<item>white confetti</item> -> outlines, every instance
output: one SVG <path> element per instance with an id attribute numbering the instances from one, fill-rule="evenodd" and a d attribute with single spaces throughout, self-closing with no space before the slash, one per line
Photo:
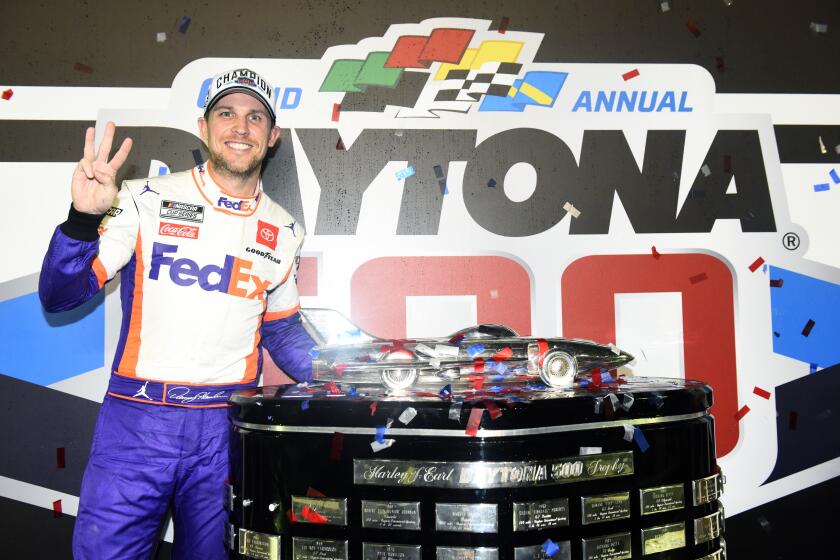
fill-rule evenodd
<path id="1" fill-rule="evenodd" d="M 420 352 L 428 356 L 433 357 L 438 357 L 436 350 L 426 345 L 421 343 L 422 344 L 417 344 L 414 348 L 415 351 Z"/>
<path id="2" fill-rule="evenodd" d="M 436 369 L 439 369 L 441 366 L 441 361 L 438 359 L 431 359 L 429 362 L 432 367 Z"/>
<path id="3" fill-rule="evenodd" d="M 666 13 L 666 12 L 670 11 L 670 5 L 668 1 L 666 0 L 662 0 L 660 3 L 660 8 L 662 13 Z"/>
<path id="4" fill-rule="evenodd" d="M 412 407 L 408 407 L 399 415 L 398 419 L 400 422 L 407 425 L 416 417 L 417 413 L 416 409 Z"/>
<path id="5" fill-rule="evenodd" d="M 706 164 L 704 164 L 701 168 L 701 170 L 704 176 L 706 177 L 710 176 L 711 172 L 711 171 L 708 165 Z"/>
<path id="6" fill-rule="evenodd" d="M 731 7 L 733 3 L 733 0 L 723 0 L 723 2 L 727 7 Z"/>
<path id="7" fill-rule="evenodd" d="M 839 156 L 840 154 L 840 145 L 839 143 L 836 147 L 835 145 L 835 151 Z"/>
<path id="8" fill-rule="evenodd" d="M 828 28 L 828 24 L 823 23 L 811 22 L 810 27 L 811 31 L 818 33 L 827 33 Z"/>
<path id="9" fill-rule="evenodd" d="M 454 402 L 450 407 L 448 415 L 449 419 L 459 421 L 460 419 L 462 404 L 461 402 Z"/>
<path id="10" fill-rule="evenodd" d="M 577 209 L 569 202 L 568 201 L 564 204 L 563 209 L 570 214 L 575 218 L 579 217 L 581 212 Z"/>
<path id="11" fill-rule="evenodd" d="M 601 397 L 599 397 L 595 399 L 594 412 L 595 414 L 599 414 L 601 412 L 601 408 L 603 400 Z"/>
<path id="12" fill-rule="evenodd" d="M 156 40 L 158 43 L 162 43 L 166 41 L 167 37 L 165 32 L 158 32 L 156 35 Z"/>
<path id="13" fill-rule="evenodd" d="M 607 395 L 607 397 L 610 401 L 612 408 L 614 411 L 618 410 L 619 406 L 619 401 L 618 397 L 614 394 L 611 393 Z"/>
<path id="14" fill-rule="evenodd" d="M 825 145 L 821 136 L 819 136 L 818 139 L 819 147 L 821 155 L 822 154 L 826 154 L 827 150 Z"/>
<path id="15" fill-rule="evenodd" d="M 390 447 L 394 444 L 395 440 L 393 439 L 383 439 L 382 443 L 375 440 L 370 443 L 371 447 L 374 453 L 378 452 L 382 450 Z"/>
<path id="16" fill-rule="evenodd" d="M 441 344 L 437 344 L 434 349 L 438 356 L 444 356 L 457 357 L 459 353 L 459 348 L 455 346 L 445 345 Z"/>
<path id="17" fill-rule="evenodd" d="M 580 447 L 580 456 L 587 455 L 594 455 L 602 453 L 602 447 Z"/>
<path id="18" fill-rule="evenodd" d="M 633 396 L 629 394 L 623 395 L 623 400 L 620 406 L 624 411 L 629 411 L 633 404 L 635 400 Z"/>
<path id="19" fill-rule="evenodd" d="M 624 434 L 623 439 L 629 442 L 633 441 L 633 437 L 635 429 L 634 425 L 624 424 L 623 426 L 624 430 Z"/>
<path id="20" fill-rule="evenodd" d="M 404 131 L 402 130 L 397 130 L 393 133 L 398 137 L 402 137 L 404 133 Z"/>
<path id="21" fill-rule="evenodd" d="M 490 291 L 490 295 L 491 299 L 498 299 L 498 290 L 494 289 L 493 289 L 491 290 Z"/>

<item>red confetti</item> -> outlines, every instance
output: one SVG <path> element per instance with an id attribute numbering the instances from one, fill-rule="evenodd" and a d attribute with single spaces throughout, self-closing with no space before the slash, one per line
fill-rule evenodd
<path id="1" fill-rule="evenodd" d="M 660 254 L 657 250 L 655 246 L 652 246 L 651 249 L 652 254 L 655 259 L 661 258 L 660 257 L 661 255 Z"/>
<path id="2" fill-rule="evenodd" d="M 53 502 L 53 513 L 55 518 L 58 518 L 62 517 L 62 506 L 61 501 L 60 499 Z"/>
<path id="3" fill-rule="evenodd" d="M 502 414 L 502 410 L 493 401 L 485 400 L 484 404 L 492 420 L 499 418 Z"/>
<path id="4" fill-rule="evenodd" d="M 328 522 L 327 518 L 312 509 L 306 504 L 301 510 L 301 514 L 305 520 L 311 523 L 324 524 Z"/>
<path id="5" fill-rule="evenodd" d="M 507 27 L 509 23 L 509 19 L 507 16 L 503 16 L 501 20 L 498 31 L 499 33 L 504 34 L 506 33 Z"/>
<path id="6" fill-rule="evenodd" d="M 340 136 L 339 138 L 335 148 L 337 150 L 346 150 L 345 145 L 344 145 L 342 140 Z"/>
<path id="7" fill-rule="evenodd" d="M 485 367 L 485 360 L 482 358 L 476 358 L 474 361 L 473 367 L 473 371 L 476 373 L 484 373 Z"/>
<path id="8" fill-rule="evenodd" d="M 640 75 L 640 74 L 638 69 L 634 69 L 630 71 L 623 74 L 622 75 L 623 81 L 627 81 L 636 77 Z"/>
<path id="9" fill-rule="evenodd" d="M 335 395 L 340 395 L 343 393 L 342 392 L 335 383 L 336 382 L 331 381 L 324 385 L 324 389 L 328 391 L 330 394 Z"/>
<path id="10" fill-rule="evenodd" d="M 348 366 L 347 364 L 335 364 L 333 367 L 333 371 L 335 372 L 338 377 L 342 377 L 345 370 Z"/>
<path id="11" fill-rule="evenodd" d="M 772 279 L 769 281 L 770 287 L 779 288 L 783 287 L 783 279 Z"/>
<path id="12" fill-rule="evenodd" d="M 297 517 L 292 509 L 288 509 L 286 513 L 288 518 L 291 523 L 295 523 L 298 522 Z"/>
<path id="13" fill-rule="evenodd" d="M 719 72 L 724 72 L 726 68 L 724 59 L 722 56 L 718 56 L 717 58 L 716 56 L 716 66 Z"/>
<path id="14" fill-rule="evenodd" d="M 798 416 L 797 412 L 793 411 L 789 413 L 789 428 L 791 431 L 795 431 L 796 429 L 797 424 Z"/>
<path id="15" fill-rule="evenodd" d="M 88 74 L 92 74 L 94 70 L 93 69 L 93 68 L 87 65 L 80 62 L 76 62 L 74 65 L 74 70 Z"/>
<path id="16" fill-rule="evenodd" d="M 324 496 L 326 495 L 310 486 L 307 489 L 306 495 L 309 497 L 326 497 Z"/>
<path id="17" fill-rule="evenodd" d="M 485 381 L 485 377 L 479 377 L 474 380 L 473 381 L 473 389 L 477 391 L 483 390 Z"/>
<path id="18" fill-rule="evenodd" d="M 602 384 L 601 374 L 600 370 L 595 370 L 597 371 L 593 371 L 591 379 L 591 385 L 598 387 Z"/>
<path id="19" fill-rule="evenodd" d="M 508 359 L 513 355 L 513 351 L 510 347 L 506 347 L 493 355 L 492 359 L 497 363 L 502 362 Z"/>
<path id="20" fill-rule="evenodd" d="M 811 319 L 810 318 L 803 329 L 802 334 L 802 335 L 808 337 L 813 328 L 815 324 L 815 322 Z"/>
<path id="21" fill-rule="evenodd" d="M 753 393 L 765 399 L 770 399 L 771 395 L 771 393 L 767 391 L 756 386 L 755 386 L 753 390 Z"/>
<path id="22" fill-rule="evenodd" d="M 60 447 L 56 449 L 56 458 L 57 468 L 61 469 L 65 468 L 65 447 Z"/>
<path id="23" fill-rule="evenodd" d="M 475 437 L 480 426 L 481 420 L 485 409 L 479 408 L 473 408 L 470 413 L 470 414 L 465 432 L 468 436 Z"/>
<path id="24" fill-rule="evenodd" d="M 701 35 L 701 31 L 699 27 L 694 21 L 690 20 L 686 22 L 686 26 L 691 33 L 696 37 L 698 37 Z"/>
<path id="25" fill-rule="evenodd" d="M 339 121 L 340 109 L 341 105 L 337 103 L 333 104 L 332 119 L 333 122 L 337 122 Z"/>
<path id="26" fill-rule="evenodd" d="M 343 434 L 339 432 L 335 432 L 332 440 L 330 454 L 330 460 L 335 462 L 339 462 L 342 454 L 343 442 Z"/>
<path id="27" fill-rule="evenodd" d="M 736 421 L 738 421 L 744 417 L 750 410 L 750 408 L 746 405 L 745 405 L 741 407 L 741 409 L 735 414 L 734 418 L 735 416 Z"/>
<path id="28" fill-rule="evenodd" d="M 378 403 L 378 401 L 375 401 L 370 404 L 370 415 L 373 417 L 377 409 Z"/>
<path id="29" fill-rule="evenodd" d="M 708 277 L 706 273 L 700 273 L 689 278 L 691 284 L 694 284 L 707 280 Z"/>
<path id="30" fill-rule="evenodd" d="M 539 354 L 540 358 L 539 359 L 539 365 L 542 366 L 542 359 L 544 355 L 548 349 L 548 344 L 546 340 L 542 339 L 538 339 L 537 341 Z"/>
<path id="31" fill-rule="evenodd" d="M 12 89 L 6 89 L 8 90 L 4 90 L 0 96 L 4 100 L 10 100 L 12 97 L 14 93 Z"/>
<path id="32" fill-rule="evenodd" d="M 764 259 L 762 257 L 758 257 L 749 267 L 750 272 L 754 272 L 765 263 Z"/>

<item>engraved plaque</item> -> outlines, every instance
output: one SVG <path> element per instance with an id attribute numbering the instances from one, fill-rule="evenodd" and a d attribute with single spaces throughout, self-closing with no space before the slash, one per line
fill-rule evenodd
<path id="1" fill-rule="evenodd" d="M 640 489 L 640 500 L 641 514 L 646 515 L 680 509 L 684 508 L 684 485 L 681 483 L 672 485 L 650 488 Z"/>
<path id="2" fill-rule="evenodd" d="M 715 474 L 708 477 L 693 481 L 692 484 L 692 495 L 693 505 L 697 506 L 708 503 L 718 498 L 722 492 L 722 480 L 719 474 Z"/>
<path id="3" fill-rule="evenodd" d="M 354 459 L 354 484 L 382 486 L 489 489 L 496 488 L 535 487 L 630 475 L 634 474 L 633 451 L 625 451 L 613 453 L 570 457 L 550 460 L 523 462 L 450 462 Z"/>
<path id="4" fill-rule="evenodd" d="M 280 542 L 280 536 L 260 533 L 240 528 L 238 536 L 239 538 L 239 554 L 251 558 L 262 560 L 278 560 L 279 556 Z"/>
<path id="5" fill-rule="evenodd" d="M 347 498 L 322 498 L 302 496 L 292 496 L 292 508 L 298 522 L 307 523 L 318 523 L 322 524 L 347 526 Z M 314 512 L 318 515 L 313 515 L 309 512 Z M 304 512 L 304 508 L 309 508 L 305 511 Z"/>
<path id="6" fill-rule="evenodd" d="M 630 518 L 630 496 L 628 491 L 601 495 L 581 497 L 582 515 L 582 524 L 585 525 L 619 519 Z"/>
<path id="7" fill-rule="evenodd" d="M 643 555 L 651 554 L 685 547 L 685 522 L 680 522 L 672 524 L 644 529 L 642 529 L 641 536 Z"/>
<path id="8" fill-rule="evenodd" d="M 420 530 L 420 502 L 402 502 L 384 501 L 362 500 L 361 504 L 362 510 L 362 528 Z"/>
<path id="9" fill-rule="evenodd" d="M 315 538 L 293 537 L 293 560 L 347 560 L 347 541 Z"/>
<path id="10" fill-rule="evenodd" d="M 720 512 L 715 512 L 713 514 L 700 518 L 694 520 L 694 543 L 695 545 L 712 540 L 720 535 L 721 526 L 720 519 Z"/>
<path id="11" fill-rule="evenodd" d="M 390 544 L 386 543 L 373 543 L 363 542 L 362 549 L 363 560 L 420 560 L 421 556 L 421 545 Z"/>
<path id="12" fill-rule="evenodd" d="M 567 526 L 569 522 L 568 515 L 568 498 L 563 498 L 549 500 L 526 502 L 513 502 L 513 531 L 522 531 Z"/>
<path id="13" fill-rule="evenodd" d="M 586 539 L 582 539 L 582 544 L 583 560 L 624 560 L 632 558 L 631 543 L 631 536 L 629 532 L 615 534 Z"/>
<path id="14" fill-rule="evenodd" d="M 498 560 L 498 549 L 487 547 L 474 548 L 458 547 L 446 547 L 440 546 L 436 548 L 436 560 Z"/>
<path id="15" fill-rule="evenodd" d="M 441 503 L 437 503 L 435 508 L 436 520 L 436 531 L 450 531 L 480 533 L 496 533 L 498 528 L 497 517 L 497 504 Z"/>
<path id="16" fill-rule="evenodd" d="M 234 502 L 235 496 L 233 487 L 230 483 L 225 483 L 224 490 L 224 502 L 226 509 L 230 512 L 232 512 L 234 508 Z"/>
<path id="17" fill-rule="evenodd" d="M 569 541 L 556 542 L 559 548 L 558 552 L 553 556 L 548 556 L 542 544 L 532 546 L 516 547 L 514 550 L 514 560 L 571 560 L 570 545 Z"/>

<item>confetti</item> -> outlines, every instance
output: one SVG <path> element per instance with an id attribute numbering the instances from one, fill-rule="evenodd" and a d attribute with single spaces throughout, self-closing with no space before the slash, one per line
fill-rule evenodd
<path id="1" fill-rule="evenodd" d="M 769 282 L 770 287 L 779 288 L 783 287 L 783 279 L 771 279 Z"/>
<path id="2" fill-rule="evenodd" d="M 735 420 L 737 421 L 741 420 L 750 410 L 749 406 L 745 405 L 744 404 L 734 416 Z"/>
<path id="3" fill-rule="evenodd" d="M 184 15 L 180 20 L 178 27 L 178 31 L 183 34 L 186 34 L 187 31 L 191 22 L 191 17 Z"/>
<path id="4" fill-rule="evenodd" d="M 470 414 L 465 432 L 469 436 L 474 437 L 476 436 L 480 426 L 483 413 L 484 413 L 484 409 L 480 408 L 473 408 L 470 412 Z"/>
<path id="5" fill-rule="evenodd" d="M 343 434 L 339 432 L 335 432 L 331 443 L 330 460 L 336 462 L 340 461 L 343 445 Z"/>
<path id="6" fill-rule="evenodd" d="M 696 284 L 703 281 L 708 279 L 708 277 L 706 273 L 700 273 L 689 278 L 691 284 Z"/>
<path id="7" fill-rule="evenodd" d="M 436 344 L 434 350 L 438 356 L 454 357 L 458 357 L 459 351 L 459 347 L 455 346 L 440 344 Z"/>
<path id="8" fill-rule="evenodd" d="M 304 411 L 309 409 L 309 400 L 305 400 L 301 402 L 301 410 Z"/>
<path id="9" fill-rule="evenodd" d="M 378 401 L 375 401 L 371 403 L 369 407 L 370 409 L 370 416 L 374 416 L 375 413 L 377 409 L 378 403 Z"/>
<path id="10" fill-rule="evenodd" d="M 415 352 L 421 353 L 431 357 L 438 357 L 436 350 L 424 344 L 420 343 L 414 347 Z"/>
<path id="11" fill-rule="evenodd" d="M 472 381 L 472 388 L 477 391 L 480 391 L 484 389 L 485 378 L 483 377 L 478 377 Z M 482 370 L 483 368 L 483 363 L 482 365 Z"/>
<path id="12" fill-rule="evenodd" d="M 74 70 L 88 74 L 92 74 L 94 70 L 93 69 L 93 68 L 87 65 L 80 62 L 76 62 L 74 65 Z"/>
<path id="13" fill-rule="evenodd" d="M 484 401 L 485 407 L 491 419 L 491 420 L 495 420 L 502 415 L 502 410 L 492 401 Z"/>
<path id="14" fill-rule="evenodd" d="M 602 453 L 602 447 L 580 447 L 579 455 L 583 456 L 584 455 L 596 455 Z"/>
<path id="15" fill-rule="evenodd" d="M 825 145 L 821 136 L 818 136 L 818 140 L 819 148 L 821 154 L 826 154 L 827 150 Z"/>
<path id="16" fill-rule="evenodd" d="M 818 192 L 827 191 L 830 189 L 830 185 L 827 183 L 823 183 L 819 184 L 815 184 L 813 187 L 814 189 L 814 192 Z"/>
<path id="17" fill-rule="evenodd" d="M 13 90 L 11 88 L 9 89 L 4 90 L 0 96 L 4 100 L 10 100 L 14 94 Z"/>
<path id="18" fill-rule="evenodd" d="M 52 505 L 53 507 L 53 516 L 56 518 L 61 518 L 62 516 L 62 504 L 60 498 L 59 500 L 55 500 Z"/>
<path id="19" fill-rule="evenodd" d="M 757 386 L 755 386 L 753 390 L 753 393 L 765 399 L 769 400 L 771 396 L 771 393 Z"/>
<path id="20" fill-rule="evenodd" d="M 374 453 L 376 453 L 382 450 L 390 447 L 394 444 L 395 440 L 393 439 L 384 439 L 382 442 L 376 441 L 371 442 L 370 445 Z"/>
<path id="21" fill-rule="evenodd" d="M 485 360 L 482 358 L 476 358 L 473 363 L 473 373 L 484 373 L 485 367 Z M 475 385 L 476 380 L 483 383 L 483 378 L 473 380 Z"/>
<path id="22" fill-rule="evenodd" d="M 435 175 L 437 179 L 443 179 L 445 176 L 442 167 L 439 165 L 435 165 L 433 168 Z"/>
<path id="23" fill-rule="evenodd" d="M 451 420 L 459 421 L 460 419 L 462 404 L 461 402 L 455 402 L 450 406 L 448 414 L 448 418 Z"/>
<path id="24" fill-rule="evenodd" d="M 827 33 L 828 28 L 828 24 L 823 23 L 811 22 L 809 26 L 810 30 L 815 33 Z"/>
<path id="25" fill-rule="evenodd" d="M 346 150 L 344 143 L 340 136 L 339 136 L 335 149 L 338 150 L 342 150 L 342 151 Z"/>
<path id="26" fill-rule="evenodd" d="M 203 158 L 202 153 L 200 149 L 195 149 L 191 151 L 194 161 L 196 165 L 201 165 L 203 162 Z"/>
<path id="27" fill-rule="evenodd" d="M 809 367 L 809 374 L 812 374 L 817 372 L 819 366 L 817 365 L 819 364 L 811 363 Z"/>
<path id="28" fill-rule="evenodd" d="M 798 413 L 794 411 L 793 411 L 789 413 L 788 426 L 789 424 L 789 430 L 794 431 L 796 430 L 797 423 L 798 417 Z"/>
<path id="29" fill-rule="evenodd" d="M 829 175 L 834 183 L 836 184 L 840 184 L 840 173 L 839 175 L 836 169 L 832 169 L 829 173 Z"/>
<path id="30" fill-rule="evenodd" d="M 666 12 L 670 11 L 670 5 L 668 1 L 667 0 L 664 0 L 660 1 L 660 9 L 662 13 L 666 13 Z"/>
<path id="31" fill-rule="evenodd" d="M 701 35 L 701 31 L 699 27 L 694 21 L 690 20 L 686 22 L 686 26 L 689 31 L 697 38 Z"/>
<path id="32" fill-rule="evenodd" d="M 580 216 L 581 212 L 573 206 L 570 202 L 566 202 L 563 207 L 563 208 L 567 213 L 571 214 L 574 218 L 578 218 Z"/>
<path id="33" fill-rule="evenodd" d="M 339 120 L 340 110 L 341 106 L 338 102 L 333 104 L 332 115 L 332 121 L 334 122 L 338 122 Z"/>
<path id="34" fill-rule="evenodd" d="M 306 496 L 311 497 L 326 497 L 324 496 L 326 495 L 310 486 L 307 489 Z"/>
<path id="35" fill-rule="evenodd" d="M 559 545 L 553 541 L 549 538 L 543 543 L 542 548 L 546 555 L 550 558 L 555 556 L 559 551 Z"/>
<path id="36" fill-rule="evenodd" d="M 499 33 L 504 34 L 506 33 L 507 27 L 509 23 L 509 19 L 507 16 L 503 16 L 501 20 L 498 31 Z"/>
<path id="37" fill-rule="evenodd" d="M 627 81 L 636 77 L 640 75 L 640 74 L 638 69 L 634 69 L 630 71 L 623 74 L 622 75 L 623 81 Z"/>
<path id="38" fill-rule="evenodd" d="M 716 60 L 716 67 L 719 72 L 724 72 L 726 68 L 724 58 L 721 56 L 717 56 L 715 60 Z"/>
<path id="39" fill-rule="evenodd" d="M 470 357 L 475 358 L 479 354 L 485 351 L 485 347 L 481 344 L 471 344 L 467 349 L 468 354 L 469 353 Z"/>
<path id="40" fill-rule="evenodd" d="M 603 397 L 599 397 L 595 399 L 594 406 L 594 413 L 596 414 L 600 414 L 601 412 L 602 405 L 603 401 Z"/>
<path id="41" fill-rule="evenodd" d="M 773 332 L 773 333 L 776 338 L 779 338 L 780 337 L 780 333 L 776 331 Z"/>
<path id="42" fill-rule="evenodd" d="M 661 255 L 660 254 L 657 250 L 655 246 L 652 246 L 651 249 L 652 256 L 656 259 L 660 258 Z"/>
<path id="43" fill-rule="evenodd" d="M 318 358 L 319 354 L 320 354 L 319 350 L 315 347 L 314 347 L 309 350 L 308 355 L 310 358 L 314 359 Z"/>
<path id="44" fill-rule="evenodd" d="M 763 263 L 764 265 L 764 260 L 762 257 L 758 257 L 750 266 L 749 264 L 749 269 L 751 272 L 755 272 Z"/>
<path id="45" fill-rule="evenodd" d="M 408 407 L 399 415 L 398 419 L 400 422 L 407 425 L 416 417 L 417 413 L 416 409 L 412 407 Z"/>
<path id="46" fill-rule="evenodd" d="M 647 451 L 650 446 L 645 437 L 641 429 L 635 428 L 633 438 L 640 451 L 643 453 Z"/>
<path id="47" fill-rule="evenodd" d="M 810 334 L 812 330 L 815 325 L 815 322 L 811 319 L 809 319 L 802 331 L 802 335 L 806 337 L 808 337 Z"/>
<path id="48" fill-rule="evenodd" d="M 508 359 L 513 355 L 513 351 L 510 347 L 505 347 L 492 356 L 492 360 L 496 362 L 502 362 Z"/>
<path id="49" fill-rule="evenodd" d="M 635 428 L 633 425 L 627 424 L 622 425 L 624 432 L 623 439 L 628 442 L 630 442 L 633 440 Z"/>
<path id="50" fill-rule="evenodd" d="M 491 188 L 495 188 L 497 184 L 497 182 L 493 179 L 492 178 L 488 181 L 487 186 Z"/>
<path id="51" fill-rule="evenodd" d="M 301 509 L 301 514 L 304 519 L 310 523 L 323 524 L 327 523 L 327 518 L 312 509 L 307 504 Z"/>
<path id="52" fill-rule="evenodd" d="M 723 0 L 723 2 L 727 7 L 731 7 L 733 3 L 733 0 Z"/>
<path id="53" fill-rule="evenodd" d="M 165 42 L 167 39 L 166 33 L 164 32 L 157 32 L 156 37 L 156 42 L 161 43 Z"/>
<path id="54" fill-rule="evenodd" d="M 61 469 L 65 469 L 65 447 L 57 447 L 56 450 L 56 464 L 57 468 Z"/>
<path id="55" fill-rule="evenodd" d="M 498 299 L 499 295 L 499 294 L 498 290 L 494 289 L 492 289 L 489 294 L 491 299 Z"/>
<path id="56" fill-rule="evenodd" d="M 623 410 L 628 411 L 632 408 L 635 400 L 633 396 L 629 394 L 625 394 L 622 401 L 620 405 Z"/>
<path id="57" fill-rule="evenodd" d="M 840 144 L 839 144 L 835 146 L 835 154 L 836 152 L 839 156 L 840 154 Z"/>
<path id="58" fill-rule="evenodd" d="M 772 532 L 772 529 L 768 520 L 762 515 L 763 516 L 759 516 L 758 520 L 761 527 L 764 531 L 768 533 L 768 534 Z"/>
<path id="59" fill-rule="evenodd" d="M 442 388 L 437 394 L 443 398 L 450 398 L 452 394 L 452 391 L 451 384 L 448 384 Z"/>
<path id="60" fill-rule="evenodd" d="M 701 171 L 705 177 L 709 177 L 711 175 L 711 171 L 708 165 L 704 164 L 701 168 Z"/>
<path id="61" fill-rule="evenodd" d="M 397 130 L 393 133 L 398 137 L 402 137 L 404 133 L 404 131 L 402 130 Z"/>
<path id="62" fill-rule="evenodd" d="M 445 196 L 445 195 L 449 193 L 446 183 L 447 182 L 443 179 L 442 179 L 438 181 L 439 187 L 441 191 L 441 194 Z"/>
<path id="63" fill-rule="evenodd" d="M 408 166 L 406 169 L 400 170 L 395 173 L 396 180 L 402 180 L 415 175 L 416 172 L 413 166 Z"/>

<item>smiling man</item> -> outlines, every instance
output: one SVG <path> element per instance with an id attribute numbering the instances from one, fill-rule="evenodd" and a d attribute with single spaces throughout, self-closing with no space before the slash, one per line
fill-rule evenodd
<path id="1" fill-rule="evenodd" d="M 109 162 L 115 126 L 108 122 L 98 152 L 94 154 L 94 128 L 87 129 L 83 157 L 76 167 L 71 184 L 72 203 L 67 220 L 56 229 L 42 267 L 39 292 L 44 308 L 51 313 L 71 309 L 90 299 L 119 272 L 121 276 L 122 326 L 108 389 L 98 418 L 89 460 L 83 479 L 73 541 L 74 558 L 148 558 L 162 520 L 170 504 L 174 508 L 175 558 L 225 559 L 223 485 L 228 473 L 227 400 L 233 390 L 255 386 L 262 362 L 262 347 L 291 376 L 300 381 L 311 379 L 310 349 L 315 345 L 300 323 L 296 271 L 304 232 L 294 218 L 263 193 L 260 177 L 263 160 L 281 136 L 271 100 L 272 87 L 252 69 L 235 69 L 214 77 L 197 127 L 210 152 L 209 161 L 185 172 L 116 184 L 116 175 L 133 145 L 127 138 Z"/>

